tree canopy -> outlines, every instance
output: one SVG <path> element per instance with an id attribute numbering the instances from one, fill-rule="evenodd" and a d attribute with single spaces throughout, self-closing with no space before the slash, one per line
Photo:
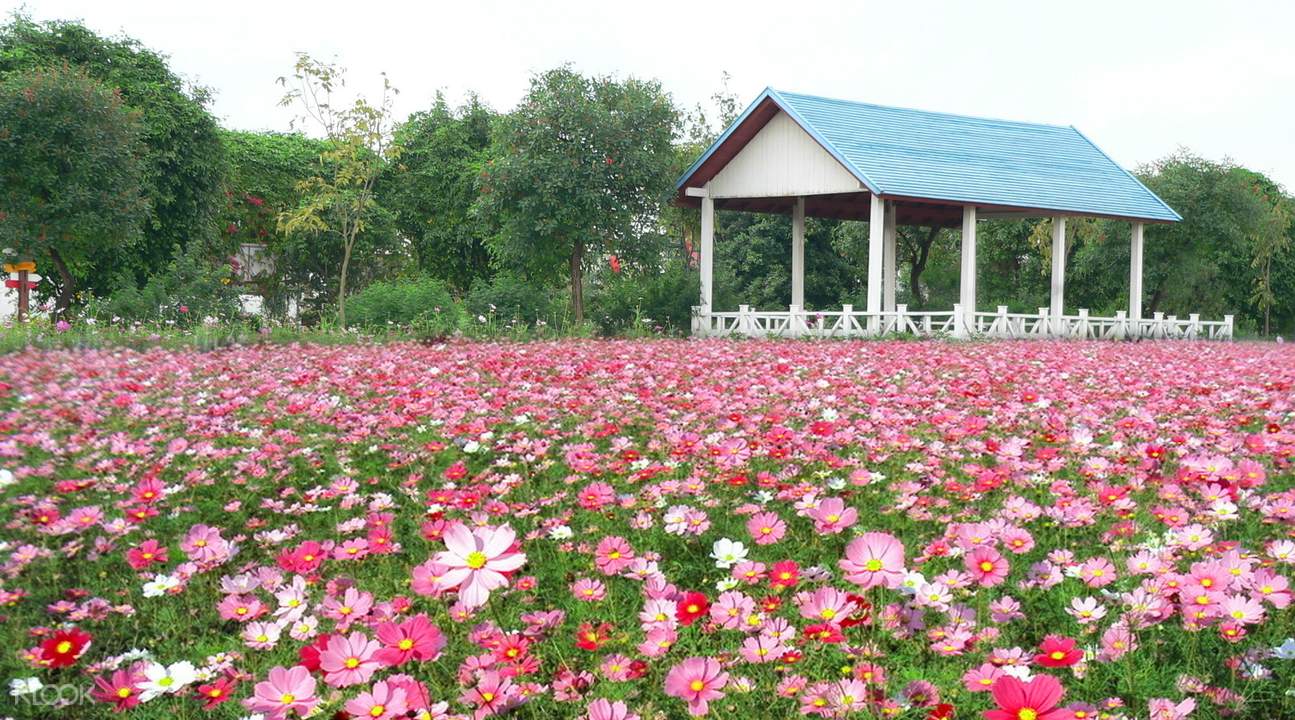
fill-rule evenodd
<path id="1" fill-rule="evenodd" d="M 55 268 L 59 311 L 68 308 L 79 285 L 97 274 L 113 272 L 115 263 L 138 242 L 148 207 L 143 173 L 140 114 L 127 108 L 118 93 L 88 76 L 83 70 L 64 67 L 9 73 L 0 80 L 0 243 L 17 251 L 20 259 L 30 258 Z"/>

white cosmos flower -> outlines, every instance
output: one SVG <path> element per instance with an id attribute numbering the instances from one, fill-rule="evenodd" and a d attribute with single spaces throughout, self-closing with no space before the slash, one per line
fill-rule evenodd
<path id="1" fill-rule="evenodd" d="M 722 538 L 713 544 L 711 556 L 715 561 L 716 568 L 727 569 L 747 558 L 748 551 L 744 544 L 727 538 Z"/>
<path id="2" fill-rule="evenodd" d="M 180 585 L 180 580 L 172 576 L 159 574 L 152 580 L 144 584 L 143 589 L 143 597 L 159 597 L 165 595 L 167 591 Z"/>
<path id="3" fill-rule="evenodd" d="M 9 469 L 0 469 L 0 488 L 8 487 L 16 482 L 14 475 Z"/>
<path id="4" fill-rule="evenodd" d="M 716 589 L 720 592 L 731 590 L 737 586 L 739 582 L 737 579 L 730 576 L 727 576 L 716 583 Z"/>
<path id="5" fill-rule="evenodd" d="M 462 450 L 466 453 L 471 454 L 478 452 L 481 447 L 480 443 L 475 440 L 472 440 L 465 443 Z"/>
<path id="6" fill-rule="evenodd" d="M 1295 638 L 1287 638 L 1281 645 L 1272 649 L 1273 656 L 1278 659 L 1285 660 L 1295 660 Z"/>
<path id="7" fill-rule="evenodd" d="M 557 540 L 563 540 L 570 539 L 574 534 L 573 530 L 568 526 L 562 524 L 551 529 L 548 534 L 550 539 Z"/>
<path id="8" fill-rule="evenodd" d="M 137 685 L 141 692 L 140 698 L 144 703 L 164 694 L 174 694 L 196 681 L 198 676 L 195 666 L 191 662 L 185 661 L 180 661 L 167 666 L 157 663 L 152 663 L 144 669 L 145 680 Z"/>

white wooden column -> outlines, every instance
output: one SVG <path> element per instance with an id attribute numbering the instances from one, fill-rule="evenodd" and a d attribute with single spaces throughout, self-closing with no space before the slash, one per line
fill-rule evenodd
<path id="1" fill-rule="evenodd" d="M 714 241 L 714 199 L 708 195 L 701 198 L 701 217 L 700 280 L 700 305 L 704 314 L 709 314 L 712 309 L 712 288 Z"/>
<path id="2" fill-rule="evenodd" d="M 793 205 L 792 222 L 792 230 L 791 295 L 791 305 L 796 308 L 804 309 L 804 253 L 805 231 L 805 202 L 803 197 L 797 197 Z"/>
<path id="3" fill-rule="evenodd" d="M 1066 256 L 1065 225 L 1066 221 L 1064 217 L 1058 216 L 1052 219 L 1051 298 L 1050 296 L 1051 334 L 1057 336 L 1063 335 L 1064 295 L 1064 281 Z"/>
<path id="4" fill-rule="evenodd" d="M 894 312 L 896 308 L 896 284 L 897 280 L 896 265 L 897 238 L 896 217 L 896 209 L 894 201 L 885 201 L 883 237 L 883 309 L 887 312 Z"/>
<path id="5" fill-rule="evenodd" d="M 1130 259 L 1129 319 L 1132 327 L 1131 333 L 1133 337 L 1139 337 L 1141 332 L 1143 281 L 1142 283 L 1143 267 L 1143 224 L 1135 221 L 1132 226 Z"/>
<path id="6" fill-rule="evenodd" d="M 878 313 L 881 312 L 882 295 L 884 228 L 884 201 L 874 192 L 870 197 L 868 270 L 867 295 L 868 330 L 872 333 L 878 332 L 880 326 Z"/>
<path id="7" fill-rule="evenodd" d="M 968 334 L 975 333 L 976 290 L 976 206 L 968 205 L 963 207 L 963 218 L 961 234 L 960 305 L 963 314 L 962 323 L 963 331 Z"/>

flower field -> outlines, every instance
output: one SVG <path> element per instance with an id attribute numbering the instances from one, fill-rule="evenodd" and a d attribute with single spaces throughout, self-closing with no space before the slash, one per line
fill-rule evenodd
<path id="1" fill-rule="evenodd" d="M 1295 350 L 1272 344 L 661 341 L 251 346 L 217 351 L 29 352 L 0 356 L 0 562 L 2 715 L 24 718 L 589 718 L 989 718 L 993 720 L 1295 718 L 1295 693 Z"/>

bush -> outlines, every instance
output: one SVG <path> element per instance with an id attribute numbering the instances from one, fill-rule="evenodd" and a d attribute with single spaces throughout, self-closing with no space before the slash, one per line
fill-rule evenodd
<path id="1" fill-rule="evenodd" d="M 408 327 L 421 337 L 443 337 L 454 333 L 461 325 L 462 311 L 442 282 L 426 278 L 412 280 L 375 282 L 347 299 L 347 316 L 349 324 L 369 328 L 393 326 Z"/>
<path id="2" fill-rule="evenodd" d="M 188 325 L 213 319 L 222 322 L 234 321 L 241 313 L 238 287 L 232 283 L 232 271 L 227 263 L 213 261 L 202 254 L 195 244 L 185 249 L 175 248 L 173 258 L 162 272 L 150 276 L 143 287 L 136 286 L 133 276 L 123 272 L 114 283 L 115 288 L 108 297 L 92 299 L 87 305 L 85 315 L 106 322 L 161 322 Z"/>
<path id="3" fill-rule="evenodd" d="M 661 274 L 630 277 L 617 277 L 597 291 L 592 299 L 592 313 L 601 333 L 605 335 L 621 334 L 662 333 L 679 335 L 686 334 L 691 324 L 691 307 L 696 304 L 699 293 L 699 279 L 695 271 L 691 271 L 680 264 L 670 264 Z"/>
<path id="4" fill-rule="evenodd" d="M 466 296 L 467 309 L 472 318 L 483 317 L 494 320 L 496 324 L 506 325 L 516 321 L 532 326 L 541 320 L 551 325 L 565 313 L 566 298 L 556 296 L 551 290 L 511 277 L 502 275 L 495 277 L 490 283 L 478 282 Z"/>

